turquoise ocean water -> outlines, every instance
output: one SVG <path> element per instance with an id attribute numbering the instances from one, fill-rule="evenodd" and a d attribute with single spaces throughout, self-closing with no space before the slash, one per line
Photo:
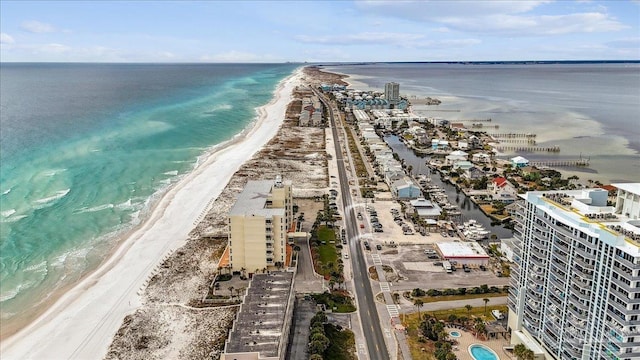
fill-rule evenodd
<path id="1" fill-rule="evenodd" d="M 142 221 L 160 194 L 194 168 L 200 156 L 213 146 L 233 137 L 255 120 L 256 108 L 269 102 L 278 82 L 292 73 L 296 65 L 240 64 L 195 65 L 99 64 L 0 64 L 0 71 L 0 197 L 0 308 L 2 321 L 20 320 L 46 301 L 54 290 L 73 283 L 98 265 L 113 248 L 119 235 Z"/>

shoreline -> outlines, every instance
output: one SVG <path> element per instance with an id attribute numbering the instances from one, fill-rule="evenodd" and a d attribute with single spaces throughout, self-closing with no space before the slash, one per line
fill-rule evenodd
<path id="1" fill-rule="evenodd" d="M 75 284 L 71 285 L 32 321 L 3 340 L 1 352 L 4 358 L 41 358 L 53 352 L 64 358 L 95 358 L 97 353 L 105 354 L 113 336 L 126 315 L 135 311 L 141 304 L 140 289 L 145 287 L 154 271 L 166 257 L 189 240 L 190 234 L 238 169 L 267 143 L 277 132 L 281 125 L 294 88 L 300 83 L 303 68 L 298 68 L 278 84 L 269 103 L 256 108 L 256 117 L 247 127 L 227 141 L 213 146 L 200 156 L 194 169 L 160 195 L 145 220 L 128 231 L 98 267 L 84 276 Z M 43 344 L 36 349 L 33 344 Z"/>

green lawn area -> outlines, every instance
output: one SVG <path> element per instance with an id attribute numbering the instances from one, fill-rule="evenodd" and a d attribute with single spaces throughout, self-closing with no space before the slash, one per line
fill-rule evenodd
<path id="1" fill-rule="evenodd" d="M 430 296 L 419 297 L 424 303 L 429 303 L 443 301 L 463 300 L 468 299 L 487 298 L 507 296 L 509 294 L 506 292 L 502 293 L 492 293 L 476 294 L 454 295 Z M 492 303 L 489 301 L 488 306 Z"/>

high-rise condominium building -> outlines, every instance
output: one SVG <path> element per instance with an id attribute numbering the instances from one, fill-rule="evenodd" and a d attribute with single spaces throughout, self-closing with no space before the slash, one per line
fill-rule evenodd
<path id="1" fill-rule="evenodd" d="M 528 192 L 516 213 L 514 264 L 511 271 L 511 287 L 508 301 L 509 311 L 509 326 L 512 331 L 511 343 L 522 343 L 535 353 L 537 359 L 640 359 L 640 183 L 614 184 L 617 189 L 616 199 L 609 199 L 607 190 L 602 189 L 538 192 Z"/>
<path id="2" fill-rule="evenodd" d="M 390 82 L 385 84 L 385 99 L 392 105 L 393 105 L 397 104 L 400 99 L 399 88 L 399 84 L 394 82 Z"/>
<path id="3" fill-rule="evenodd" d="M 270 269 L 285 263 L 287 239 L 286 235 L 289 227 L 292 222 L 292 197 L 290 181 L 284 181 L 278 176 L 275 181 L 249 181 L 238 197 L 229 214 L 229 262 L 233 271 L 245 270 L 251 274 L 257 270 Z"/>

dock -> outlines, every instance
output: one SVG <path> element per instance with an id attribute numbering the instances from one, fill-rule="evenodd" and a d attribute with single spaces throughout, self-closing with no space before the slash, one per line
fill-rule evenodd
<path id="1" fill-rule="evenodd" d="M 537 134 L 527 133 L 489 133 L 487 134 L 495 139 L 505 139 L 524 138 L 533 138 L 537 137 Z"/>
<path id="2" fill-rule="evenodd" d="M 534 161 L 530 162 L 531 165 L 539 167 L 541 166 L 552 167 L 589 167 L 589 159 L 578 159 L 576 160 L 560 160 L 538 161 Z"/>
<path id="3" fill-rule="evenodd" d="M 524 152 L 551 152 L 556 153 L 560 152 L 560 147 L 558 146 L 547 147 L 529 146 L 501 146 L 499 145 L 494 148 L 501 152 L 505 151 Z"/>

